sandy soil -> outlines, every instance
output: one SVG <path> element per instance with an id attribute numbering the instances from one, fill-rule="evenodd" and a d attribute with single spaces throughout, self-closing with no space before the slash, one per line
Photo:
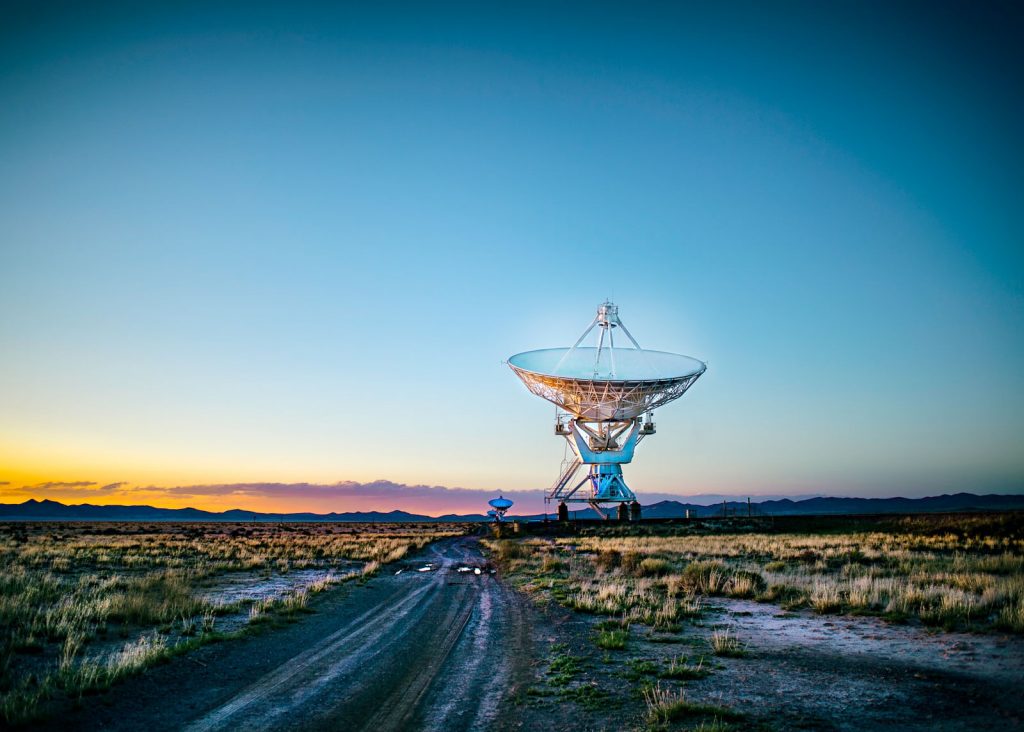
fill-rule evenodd
<path id="1" fill-rule="evenodd" d="M 876 618 L 816 615 L 809 612 L 784 613 L 774 606 L 739 600 L 715 600 L 718 609 L 710 618 L 732 629 L 749 650 L 746 657 L 724 661 L 722 671 L 693 685 L 694 692 L 721 699 L 721 703 L 791 727 L 844 730 L 891 728 L 906 730 L 971 730 L 1015 727 L 1024 723 L 1024 639 L 1016 636 L 955 633 L 928 630 L 919 626 L 893 625 Z"/>
<path id="2" fill-rule="evenodd" d="M 714 599 L 699 622 L 683 625 L 678 633 L 657 633 L 634 625 L 626 650 L 605 652 L 594 645 L 596 619 L 548 603 L 535 611 L 539 629 L 534 656 L 548 661 L 535 665 L 527 692 L 515 696 L 510 725 L 526 731 L 644 729 L 646 708 L 638 689 L 655 683 L 684 692 L 689 701 L 723 707 L 743 715 L 732 723 L 735 729 L 780 730 L 953 730 L 1016 729 L 1024 725 L 1024 639 L 1015 636 L 950 633 L 887 623 L 877 618 L 821 616 L 809 612 L 785 613 L 776 606 L 738 600 Z M 700 658 L 711 672 L 706 678 L 682 682 L 659 679 L 656 673 L 637 673 L 637 664 L 649 663 L 660 670 L 679 655 L 696 664 Z M 713 631 L 726 628 L 736 635 L 746 648 L 742 658 L 721 658 L 712 654 L 709 639 Z M 566 686 L 553 685 L 549 662 L 561 654 L 578 658 L 582 671 Z M 694 728 L 715 718 L 709 715 L 682 721 L 679 728 Z"/>

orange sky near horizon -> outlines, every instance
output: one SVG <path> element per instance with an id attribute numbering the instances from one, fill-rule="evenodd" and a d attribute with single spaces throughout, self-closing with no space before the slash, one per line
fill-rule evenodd
<path id="1" fill-rule="evenodd" d="M 214 512 L 236 509 L 265 513 L 384 511 L 402 510 L 433 516 L 455 513 L 482 513 L 486 508 L 486 498 L 498 496 L 498 492 L 466 491 L 452 491 L 453 495 L 442 500 L 427 496 L 375 495 L 319 496 L 314 494 L 297 497 L 293 495 L 279 497 L 250 494 L 240 491 L 223 494 L 203 495 L 198 487 L 195 493 L 173 494 L 165 486 L 136 485 L 132 484 L 111 488 L 115 483 L 97 483 L 91 486 L 62 487 L 62 481 L 41 480 L 28 483 L 9 481 L 7 485 L 0 485 L 0 503 L 20 503 L 30 499 L 58 501 L 67 504 L 122 505 L 146 505 L 163 508 L 194 508 Z"/>
<path id="2" fill-rule="evenodd" d="M 242 493 L 219 496 L 170 496 L 161 488 L 133 487 L 108 491 L 86 488 L 61 490 L 55 489 L 40 490 L 37 484 L 23 486 L 13 485 L 0 486 L 0 503 L 21 503 L 29 499 L 44 500 L 48 499 L 71 505 L 80 504 L 107 505 L 146 505 L 155 507 L 176 509 L 189 507 L 212 512 L 219 512 L 234 509 L 249 510 L 261 513 L 288 513 L 311 512 L 316 513 L 401 510 L 432 516 L 454 513 L 483 513 L 486 507 L 479 494 L 468 496 L 462 501 L 447 502 L 442 508 L 429 499 L 408 498 L 395 500 L 374 496 L 354 496 L 337 499 L 311 497 L 307 499 L 260 497 Z"/>
<path id="3" fill-rule="evenodd" d="M 486 501 L 501 494 L 499 490 L 447 488 L 442 486 L 410 486 L 389 481 L 301 483 L 291 482 L 250 482 L 238 481 L 182 483 L 130 482 L 115 480 L 94 480 L 92 474 L 79 471 L 55 475 L 32 470 L 5 470 L 0 475 L 0 503 L 21 503 L 29 499 L 57 501 L 66 504 L 121 505 L 145 505 L 163 508 L 194 508 L 214 512 L 236 509 L 265 513 L 317 513 L 400 510 L 431 516 L 450 514 L 481 514 L 487 509 Z M 543 512 L 542 490 L 504 491 L 517 499 L 517 507 L 529 513 Z"/>
<path id="4" fill-rule="evenodd" d="M 546 512 L 543 497 L 547 484 L 542 481 L 512 489 L 488 486 L 483 480 L 464 488 L 434 484 L 428 487 L 416 485 L 422 479 L 413 466 L 393 465 L 387 477 L 360 474 L 358 470 L 345 470 L 341 482 L 337 472 L 322 469 L 299 472 L 281 467 L 268 470 L 266 465 L 241 463 L 245 467 L 229 469 L 225 463 L 184 461 L 172 467 L 166 457 L 154 460 L 145 455 L 114 454 L 108 449 L 91 450 L 85 446 L 65 445 L 56 450 L 53 445 L 6 440 L 0 447 L 0 503 L 21 503 L 29 499 L 58 501 L 65 504 L 142 505 L 173 509 L 189 507 L 214 512 L 236 509 L 265 513 L 389 511 L 400 510 L 431 516 L 450 514 L 480 514 L 487 510 L 486 502 L 502 493 L 517 501 L 512 513 L 531 514 Z M 640 499 L 645 502 L 684 497 L 672 491 L 643 492 Z M 739 497 L 747 495 L 739 485 L 735 490 L 714 491 Z M 385 485 L 383 492 L 371 487 Z M 337 486 L 356 486 L 347 490 Z"/>
<path id="5" fill-rule="evenodd" d="M 253 495 L 242 491 L 223 494 L 202 493 L 201 486 L 255 483 L 297 484 L 295 470 L 268 470 L 262 465 L 250 472 L 243 469 L 226 470 L 223 465 L 191 464 L 187 467 L 164 466 L 124 454 L 118 470 L 110 469 L 111 456 L 72 449 L 56 450 L 52 448 L 11 451 L 0 447 L 0 503 L 20 503 L 30 499 L 58 501 L 67 504 L 122 505 L 147 505 L 163 508 L 194 508 L 215 512 L 237 509 L 266 513 L 376 511 L 404 510 L 434 516 L 450 513 L 481 513 L 481 497 L 498 492 L 475 490 L 453 490 L 440 503 L 436 498 L 401 494 L 383 496 L 369 495 L 319 496 L 313 491 L 306 495 Z M 339 481 L 336 475 L 318 475 L 314 473 L 301 476 L 316 484 L 329 485 Z M 377 475 L 362 475 L 356 470 L 346 472 L 346 479 L 366 483 L 382 479 Z M 172 492 L 176 487 L 198 487 L 195 493 Z"/>

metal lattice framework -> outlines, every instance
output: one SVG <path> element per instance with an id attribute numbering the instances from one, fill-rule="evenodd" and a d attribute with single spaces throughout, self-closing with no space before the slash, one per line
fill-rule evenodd
<path id="1" fill-rule="evenodd" d="M 579 419 L 598 422 L 627 420 L 645 414 L 682 396 L 704 371 L 685 376 L 654 380 L 587 380 L 548 375 L 531 372 L 510 363 L 511 368 L 522 381 L 530 392 L 555 404 Z"/>

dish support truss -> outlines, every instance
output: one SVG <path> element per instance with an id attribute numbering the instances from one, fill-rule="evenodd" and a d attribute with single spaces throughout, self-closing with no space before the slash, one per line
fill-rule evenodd
<path id="1" fill-rule="evenodd" d="M 634 503 L 637 497 L 624 481 L 621 466 L 632 461 L 636 447 L 643 438 L 655 433 L 655 425 L 650 416 L 614 421 L 590 421 L 560 413 L 556 417 L 555 433 L 566 438 L 573 455 L 557 480 L 545 496 L 545 501 L 562 504 L 570 502 L 586 502 L 603 515 L 599 503 Z M 589 468 L 581 480 L 574 481 L 584 464 Z M 586 485 L 588 490 L 581 491 Z"/>

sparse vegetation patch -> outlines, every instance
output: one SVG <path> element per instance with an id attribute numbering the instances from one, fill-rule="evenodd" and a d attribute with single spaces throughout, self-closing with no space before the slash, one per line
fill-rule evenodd
<path id="1" fill-rule="evenodd" d="M 0 523 L 0 713 L 5 724 L 28 722 L 42 712 L 46 701 L 101 689 L 164 658 L 226 636 L 217 630 L 227 616 L 241 616 L 254 629 L 292 621 L 309 611 L 310 596 L 348 579 L 372 577 L 385 563 L 394 561 L 438 538 L 464 533 L 462 527 L 445 524 L 364 525 L 338 524 Z M 299 571 L 312 579 L 284 584 L 290 589 L 256 599 L 223 602 L 204 588 L 219 581 L 240 582 L 295 575 Z"/>
<path id="2" fill-rule="evenodd" d="M 893 619 L 917 619 L 926 624 L 949 629 L 994 629 L 1024 634 L 1024 517 L 994 516 L 916 517 L 877 523 L 869 530 L 815 534 L 809 531 L 781 534 L 752 532 L 690 533 L 685 525 L 664 527 L 659 535 L 646 526 L 615 526 L 585 529 L 578 535 L 548 541 L 503 541 L 497 557 L 514 556 L 510 569 L 533 579 L 523 580 L 530 590 L 551 590 L 553 599 L 579 612 L 620 617 L 664 630 L 701 615 L 703 598 L 721 596 L 775 603 L 786 609 L 808 608 L 822 614 L 845 613 L 872 615 Z M 558 568 L 558 577 L 539 582 L 541 565 Z"/>

